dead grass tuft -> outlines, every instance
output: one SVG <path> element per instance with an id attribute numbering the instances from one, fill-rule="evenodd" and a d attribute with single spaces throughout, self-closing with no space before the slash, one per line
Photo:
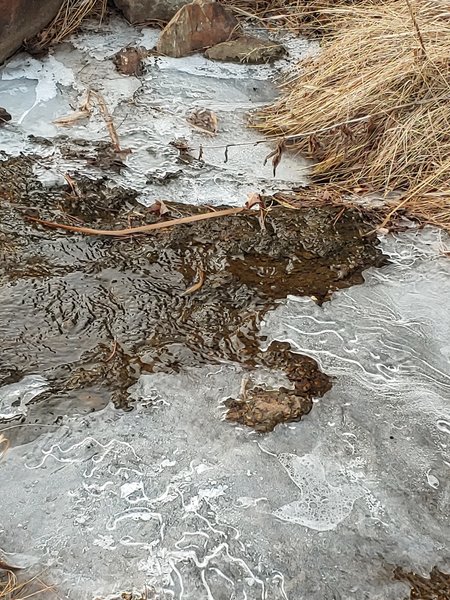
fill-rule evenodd
<path id="1" fill-rule="evenodd" d="M 324 40 L 323 49 L 316 58 L 303 61 L 285 84 L 282 98 L 256 116 L 255 126 L 268 135 L 286 140 L 285 144 L 315 161 L 313 176 L 315 181 L 341 185 L 349 190 L 361 186 L 386 194 L 396 190 L 403 190 L 399 206 L 422 221 L 450 228 L 450 59 L 448 51 L 450 43 L 450 0 L 391 0 L 384 3 L 367 2 L 364 6 L 341 7 L 327 12 L 335 17 L 335 31 L 331 37 Z"/>
<path id="2" fill-rule="evenodd" d="M 52 587 L 48 586 L 37 576 L 24 581 L 19 580 L 18 576 L 11 570 L 0 570 L 0 600 L 25 600 L 29 598 L 47 598 L 54 597 L 52 593 L 54 590 Z"/>
<path id="3" fill-rule="evenodd" d="M 238 16 L 259 21 L 270 29 L 276 29 L 283 28 L 288 29 L 296 33 L 311 34 L 323 33 L 333 27 L 333 17 L 329 11 L 343 7 L 359 4 L 366 0 L 219 0 L 224 4 L 233 9 Z"/>
<path id="4" fill-rule="evenodd" d="M 50 47 L 59 43 L 68 36 L 79 28 L 83 20 L 89 17 L 97 17 L 101 20 L 106 12 L 107 4 L 107 0 L 65 0 L 55 19 L 41 32 L 34 38 L 27 41 L 25 45 L 27 50 L 33 53 L 43 52 Z"/>

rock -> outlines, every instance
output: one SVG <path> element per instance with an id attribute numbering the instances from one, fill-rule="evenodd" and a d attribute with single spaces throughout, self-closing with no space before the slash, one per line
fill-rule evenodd
<path id="1" fill-rule="evenodd" d="M 177 57 L 185 56 L 197 50 L 202 50 L 228 40 L 232 37 L 238 27 L 238 22 L 232 13 L 220 4 L 209 0 L 197 0 L 181 8 L 162 32 L 157 47 L 158 52 L 166 56 Z"/>
<path id="2" fill-rule="evenodd" d="M 125 75 L 141 76 L 144 70 L 143 68 L 142 59 L 146 57 L 148 53 L 145 48 L 129 47 L 124 48 L 114 55 L 113 62 L 115 65 L 118 72 Z"/>
<path id="3" fill-rule="evenodd" d="M 4 62 L 6 59 L 19 49 L 25 40 L 31 38 L 41 32 L 52 20 L 57 14 L 62 5 L 64 0 L 0 0 L 0 63 Z"/>
<path id="4" fill-rule="evenodd" d="M 7 122 L 11 120 L 12 117 L 11 116 L 4 108 L 0 107 L 0 126 Z"/>
<path id="5" fill-rule="evenodd" d="M 126 19 L 131 23 L 143 23 L 149 21 L 159 21 L 168 22 L 176 13 L 179 9 L 189 2 L 189 0 L 114 0 L 116 7 L 123 12 Z"/>
<path id="6" fill-rule="evenodd" d="M 236 39 L 220 43 L 210 48 L 205 52 L 205 56 L 210 59 L 220 61 L 254 63 L 255 64 L 272 62 L 283 57 L 287 52 L 285 48 L 281 44 L 268 40 L 264 40 L 250 36 L 242 36 Z"/>
<path id="7" fill-rule="evenodd" d="M 262 387 L 258 386 L 247 392 L 245 399 L 227 399 L 224 404 L 228 409 L 225 419 L 251 427 L 260 432 L 268 432 L 273 430 L 277 424 L 301 420 L 304 415 L 309 413 L 313 406 L 312 398 L 296 395 L 295 391 L 282 388 L 278 390 L 267 390 Z"/>

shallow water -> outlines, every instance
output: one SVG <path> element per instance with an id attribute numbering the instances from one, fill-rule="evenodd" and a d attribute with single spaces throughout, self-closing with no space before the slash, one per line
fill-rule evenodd
<path id="1" fill-rule="evenodd" d="M 396 566 L 427 575 L 434 566 L 449 571 L 448 483 L 450 416 L 448 409 L 450 332 L 446 299 L 450 291 L 450 265 L 442 250 L 450 241 L 436 230 L 410 231 L 380 240 L 391 262 L 365 272 L 365 283 L 336 292 L 344 283 L 324 279 L 324 263 L 339 273 L 361 234 L 330 238 L 329 219 L 309 211 L 291 243 L 281 227 L 269 229 L 273 242 L 261 232 L 255 215 L 241 227 L 241 245 L 202 248 L 202 229 L 198 225 L 188 256 L 176 233 L 161 241 L 87 239 L 25 225 L 20 201 L 52 219 L 73 213 L 96 226 L 135 215 L 134 195 L 148 205 L 157 197 L 193 202 L 242 204 L 248 191 L 275 190 L 305 181 L 297 159 L 285 157 L 275 178 L 262 162 L 271 145 L 230 149 L 229 162 L 223 163 L 223 149 L 206 147 L 259 139 L 242 125 L 248 109 L 274 98 L 273 68 L 217 65 L 197 56 L 179 61 L 148 58 L 143 79 L 118 75 L 107 58 L 129 42 L 152 47 L 155 35 L 114 20 L 100 36 L 91 25 L 50 57 L 43 60 L 16 58 L 1 72 L 0 103 L 12 113 L 16 124 L 1 129 L 2 147 L 8 154 L 37 153 L 40 159 L 32 165 L 36 181 L 22 188 L 20 174 L 11 178 L 11 198 L 4 201 L 0 245 L 4 267 L 1 276 L 3 346 L 0 397 L 1 432 L 13 442 L 0 464 L 0 544 L 10 563 L 22 564 L 56 585 L 57 597 L 92 600 L 134 589 L 151 599 L 200 600 L 397 600 L 408 595 L 408 585 L 393 579 Z M 235 362 L 250 338 L 254 354 L 260 318 L 275 299 L 280 304 L 265 316 L 259 343 L 288 342 L 294 351 L 314 358 L 334 384 L 299 423 L 283 424 L 264 436 L 225 420 L 224 400 L 239 397 L 246 378 L 270 390 L 291 385 L 287 372 L 262 359 L 249 366 Z M 134 148 L 120 173 L 107 169 L 109 197 L 100 186 L 94 212 L 83 186 L 83 203 L 51 187 L 69 172 L 77 180 L 102 177 L 106 170 L 87 162 L 85 154 L 97 152 L 93 142 L 108 139 L 100 116 L 62 132 L 50 122 L 75 107 L 87 86 L 96 84 L 113 111 L 123 146 Z M 205 138 L 190 129 L 184 118 L 187 109 L 202 105 L 217 111 L 222 127 L 216 139 Z M 314 289 L 291 260 L 295 241 L 314 251 L 303 253 L 321 275 Z M 168 143 L 183 135 L 194 148 L 205 145 L 203 161 L 177 162 L 178 152 Z M 185 299 L 181 294 L 193 283 L 200 257 L 213 273 L 200 295 Z M 194 307 L 207 326 L 200 344 L 190 323 L 177 324 L 180 309 Z M 261 278 L 270 283 L 281 264 L 284 284 L 270 294 L 254 287 Z M 113 407 L 110 389 L 116 385 L 135 409 L 128 413 Z M 379 264 L 377 253 L 361 244 L 356 255 Z M 137 341 L 154 353 L 130 361 Z M 165 365 L 164 372 L 143 372 L 144 361 Z M 30 133 L 52 139 L 53 145 L 27 138 Z M 114 339 L 126 347 L 110 358 Z M 231 246 L 237 255 L 231 268 L 228 260 Z M 323 300 L 332 291 L 331 301 L 319 305 L 313 295 Z M 250 316 L 251 326 L 242 329 L 244 315 Z M 215 343 L 205 349 L 206 331 Z M 271 255 L 277 267 L 258 255 Z M 182 229 L 186 240 L 195 230 Z M 39 181 L 50 187 L 43 195 Z M 164 171 L 176 175 L 164 181 Z"/>
<path id="2" fill-rule="evenodd" d="M 130 393 L 139 400 L 133 413 L 122 413 L 109 406 L 90 415 L 68 417 L 30 443 L 12 448 L 2 466 L 2 481 L 14 481 L 14 493 L 2 486 L 1 503 L 15 529 L 3 532 L 5 548 L 28 550 L 29 560 L 51 565 L 49 572 L 69 598 L 87 598 L 145 585 L 159 598 L 239 599 L 362 598 L 396 599 L 406 594 L 406 587 L 391 577 L 395 564 L 427 574 L 435 564 L 448 569 L 448 425 L 450 421 L 446 400 L 449 388 L 447 311 L 439 300 L 449 292 L 449 262 L 438 256 L 442 237 L 434 230 L 385 239 L 385 249 L 391 256 L 393 264 L 366 273 L 366 284 L 336 293 L 332 301 L 320 307 L 308 299 L 291 298 L 267 317 L 263 332 L 271 340 L 289 340 L 294 348 L 315 358 L 334 379 L 334 385 L 303 422 L 279 427 L 265 438 L 224 421 L 221 400 L 239 391 L 243 375 L 242 367 L 227 364 L 186 369 L 181 374 L 144 374 Z M 270 387 L 282 382 L 276 374 L 261 369 L 252 376 Z"/>

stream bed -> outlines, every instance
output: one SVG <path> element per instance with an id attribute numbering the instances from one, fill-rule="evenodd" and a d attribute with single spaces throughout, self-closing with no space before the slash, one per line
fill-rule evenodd
<path id="1" fill-rule="evenodd" d="M 0 439 L 5 452 L 0 463 L 0 557 L 53 586 L 45 598 L 161 600 L 397 600 L 408 597 L 417 580 L 426 591 L 430 574 L 445 588 L 449 572 L 450 324 L 446 299 L 450 296 L 449 238 L 437 229 L 407 227 L 404 232 L 377 237 L 372 221 L 359 210 L 329 206 L 292 209 L 278 204 L 271 195 L 307 184 L 308 163 L 286 154 L 275 173 L 264 160 L 274 147 L 246 126 L 249 111 L 276 98 L 275 80 L 299 57 L 316 51 L 314 44 L 285 36 L 290 57 L 271 66 L 219 64 L 197 55 L 180 60 L 151 56 L 157 31 L 132 27 L 113 16 L 100 28 L 92 22 L 45 58 L 18 55 L 0 70 L 0 103 L 14 118 L 0 130 Z M 100 229 L 122 229 L 244 204 L 250 193 L 260 193 L 266 208 L 117 239 L 46 228 L 32 218 Z M 52 122 L 76 110 L 90 88 L 101 93 L 113 117 L 125 154 L 112 153 L 105 122 L 98 112 L 64 130 Z M 139 77 L 118 74 L 112 59 L 121 48 L 133 44 L 149 50 Z M 186 117 L 194 108 L 214 111 L 220 127 L 216 137 L 191 127 Z"/>

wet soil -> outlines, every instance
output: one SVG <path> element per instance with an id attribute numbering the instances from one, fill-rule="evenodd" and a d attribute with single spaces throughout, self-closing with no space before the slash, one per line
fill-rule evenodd
<path id="1" fill-rule="evenodd" d="M 254 413 L 275 399 L 257 388 L 249 392 L 247 401 L 253 399 L 253 408 L 234 403 L 235 419 L 264 431 L 272 429 L 276 422 L 297 419 L 311 408 L 310 400 L 329 389 L 330 383 L 312 359 L 292 354 L 288 347 L 272 347 L 268 353 L 260 352 L 258 330 L 261 319 L 274 303 L 290 294 L 313 296 L 319 303 L 329 299 L 333 291 L 363 282 L 362 270 L 386 262 L 373 235 L 366 235 L 374 226 L 355 210 L 330 206 L 293 210 L 275 205 L 268 210 L 263 230 L 256 212 L 167 228 L 147 235 L 119 239 L 91 237 L 47 229 L 26 220 L 27 214 L 71 224 L 120 229 L 203 212 L 208 208 L 175 203 L 167 204 L 168 213 L 163 215 L 137 203 L 134 192 L 110 186 L 106 178 L 94 181 L 77 176 L 71 187 L 44 189 L 33 174 L 33 158 L 18 158 L 0 162 L 0 336 L 3 342 L 0 360 L 0 385 L 17 381 L 27 374 L 40 373 L 51 382 L 52 407 L 48 412 L 49 423 L 66 413 L 68 405 L 95 411 L 112 399 L 117 407 L 130 408 L 127 390 L 143 372 L 174 371 L 207 363 L 234 361 L 250 368 L 261 365 L 283 370 L 293 384 L 293 390 L 279 390 L 276 395 L 276 418 L 271 412 L 265 425 Z M 192 294 L 189 290 L 197 281 L 202 272 L 204 284 Z"/>
<path id="2" fill-rule="evenodd" d="M 252 387 L 250 377 L 241 391 L 240 397 L 227 399 L 224 404 L 227 409 L 226 419 L 238 423 L 251 427 L 260 432 L 268 432 L 273 430 L 278 423 L 298 421 L 312 410 L 313 398 L 321 397 L 332 388 L 331 379 L 319 370 L 316 361 L 308 357 L 291 352 L 289 343 L 272 342 L 265 353 L 257 348 L 253 360 L 249 362 L 253 367 L 258 364 L 283 371 L 292 385 L 291 388 L 266 389 L 259 385 Z"/>
<path id="3" fill-rule="evenodd" d="M 450 574 L 443 573 L 436 568 L 431 571 L 429 579 L 415 573 L 405 571 L 398 567 L 394 572 L 395 579 L 402 581 L 411 586 L 410 600 L 450 600 Z"/>

